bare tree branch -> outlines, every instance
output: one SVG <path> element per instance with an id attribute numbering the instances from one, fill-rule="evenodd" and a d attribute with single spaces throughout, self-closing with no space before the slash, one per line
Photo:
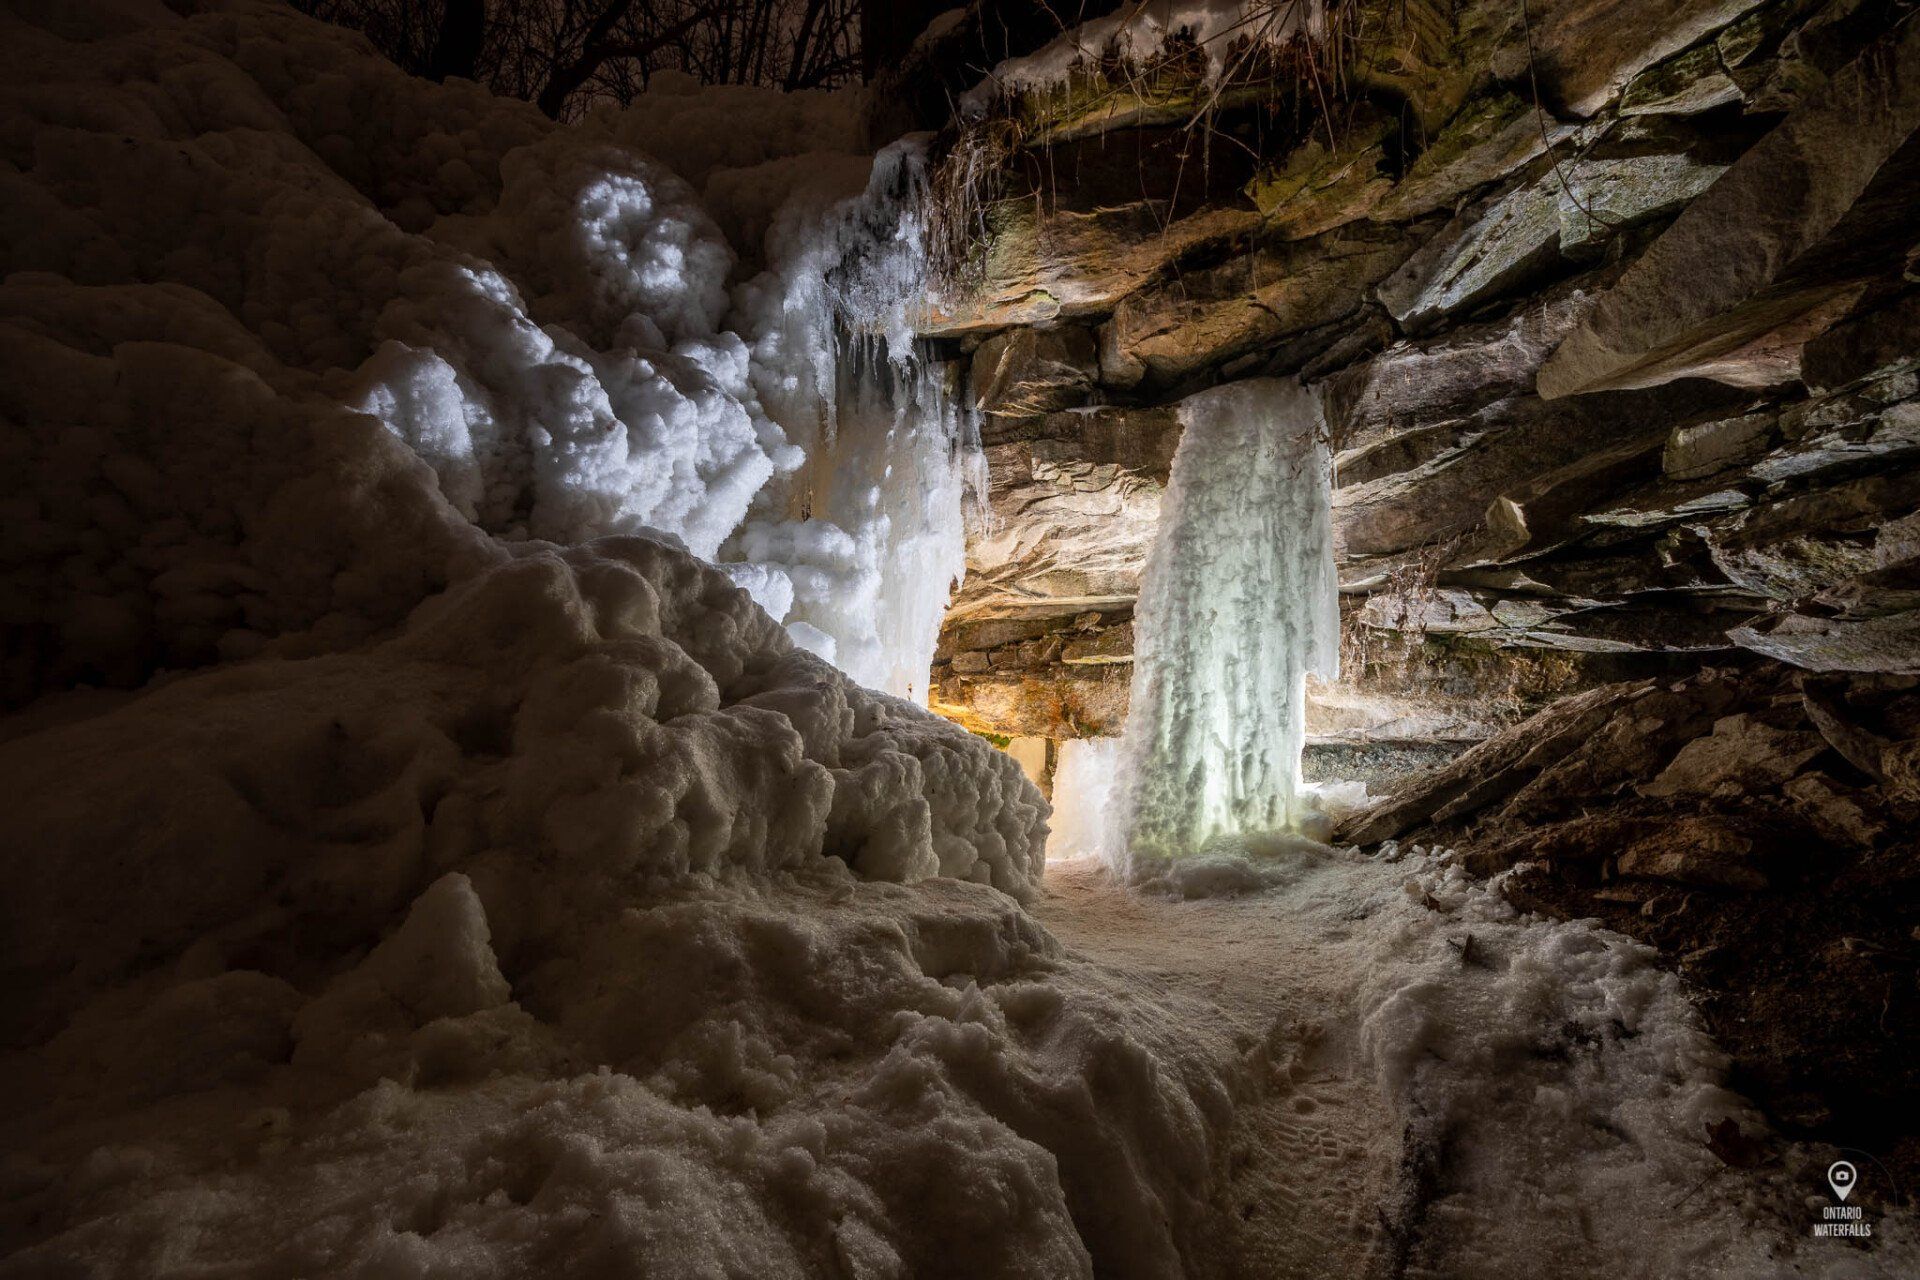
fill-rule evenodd
<path id="1" fill-rule="evenodd" d="M 537 0 L 292 0 L 302 11 L 360 30 L 387 56 L 408 72 L 441 80 L 454 75 L 475 79 L 498 93 L 533 101 L 548 116 L 568 119 L 596 99 L 630 103 L 656 71 L 675 68 L 708 83 L 758 84 L 792 90 L 843 84 L 861 75 L 861 0 Z M 893 5 L 904 0 L 863 0 L 867 5 Z M 896 27 L 908 15 L 890 10 Z"/>
<path id="2" fill-rule="evenodd" d="M 596 73 L 606 61 L 616 58 L 643 59 L 671 44 L 683 34 L 710 16 L 712 9 L 705 7 L 699 8 L 650 38 L 638 41 L 611 39 L 609 34 L 628 10 L 632 0 L 615 0 L 590 28 L 581 54 L 569 63 L 555 68 L 536 102 L 542 112 L 553 118 L 560 118 L 567 100 Z"/>

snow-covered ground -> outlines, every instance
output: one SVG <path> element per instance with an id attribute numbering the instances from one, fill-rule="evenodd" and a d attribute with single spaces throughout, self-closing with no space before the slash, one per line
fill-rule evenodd
<path id="1" fill-rule="evenodd" d="M 1773 1142 L 1750 1107 L 1723 1087 L 1724 1058 L 1702 1032 L 1677 979 L 1643 946 L 1585 923 L 1528 918 L 1451 865 L 1449 855 L 1390 851 L 1383 858 L 1333 850 L 1267 867 L 1258 892 L 1196 900 L 1130 888 L 1096 858 L 1054 865 L 1035 913 L 1065 947 L 1071 978 L 1112 992 L 1135 1035 L 1151 1027 L 1184 1036 L 1185 1051 L 1221 1064 L 1235 1104 L 1227 1135 L 1216 1141 L 1213 1196 L 1225 1212 L 1190 1261 L 1190 1274 L 1254 1277 L 1398 1276 L 1487 1280 L 1912 1276 L 1920 1262 L 1920 1234 L 1910 1213 L 1889 1213 L 1886 1186 L 1865 1213 L 1876 1225 L 1871 1248 L 1810 1235 L 1832 1197 L 1824 1173 L 1838 1152 Z M 1730 1122 L 1752 1142 L 1753 1167 L 1730 1166 L 1707 1146 L 1707 1127 Z"/>

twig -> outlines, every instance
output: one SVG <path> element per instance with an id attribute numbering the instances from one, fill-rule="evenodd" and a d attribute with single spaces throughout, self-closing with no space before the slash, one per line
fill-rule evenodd
<path id="1" fill-rule="evenodd" d="M 1584 203 L 1573 191 L 1562 168 L 1556 144 L 1549 134 L 1537 78 L 1535 49 L 1531 30 L 1528 0 L 1520 0 L 1520 10 L 1527 52 L 1529 82 L 1540 135 L 1554 172 L 1566 196 L 1592 223 L 1615 230 L 1619 224 L 1596 215 L 1588 203 Z"/>

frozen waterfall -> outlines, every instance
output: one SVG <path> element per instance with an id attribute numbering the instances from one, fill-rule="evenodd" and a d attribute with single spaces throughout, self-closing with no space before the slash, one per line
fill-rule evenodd
<path id="1" fill-rule="evenodd" d="M 814 601 L 793 616 L 842 635 L 838 664 L 859 683 L 925 705 L 930 664 L 951 591 L 966 569 L 963 509 L 967 465 L 979 458 L 962 408 L 946 386 L 945 367 L 927 360 L 916 344 L 895 355 L 882 338 L 853 333 L 842 339 L 833 437 L 814 449 L 808 470 L 813 514 L 855 532 L 871 597 L 847 601 Z M 859 611 L 858 626 L 837 625 L 851 605 Z"/>
<path id="2" fill-rule="evenodd" d="M 797 640 L 827 657 L 858 682 L 925 705 L 929 667 L 952 587 L 964 572 L 964 498 L 969 489 L 984 502 L 984 466 L 972 420 L 949 386 L 948 371 L 912 333 L 926 296 L 924 145 L 909 139 L 880 153 L 865 193 L 824 210 L 806 211 L 772 238 L 787 242 L 781 266 L 747 298 L 762 319 L 754 343 L 757 389 L 769 413 L 804 452 L 806 462 L 764 489 L 732 548 L 747 561 L 781 566 L 793 582 L 792 607 L 785 620 Z"/>
<path id="3" fill-rule="evenodd" d="M 1330 458 L 1315 397 L 1292 380 L 1253 380 L 1196 395 L 1181 404 L 1182 435 L 1136 609 L 1134 673 L 1125 753 L 1126 853 L 1133 868 L 1200 850 L 1214 840 L 1294 831 L 1301 817 L 1301 762 L 1306 676 L 1336 674 L 1338 655 L 1337 587 L 1330 532 Z"/>

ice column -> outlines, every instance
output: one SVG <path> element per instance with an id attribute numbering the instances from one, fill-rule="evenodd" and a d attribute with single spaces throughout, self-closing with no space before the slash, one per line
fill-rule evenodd
<path id="1" fill-rule="evenodd" d="M 1135 655 L 1124 777 L 1126 851 L 1132 867 L 1193 852 L 1218 839 L 1292 830 L 1299 818 L 1306 676 L 1337 674 L 1338 612 L 1330 526 L 1330 459 L 1316 399 L 1292 380 L 1241 381 L 1191 398 L 1179 407 L 1183 430 L 1135 614 Z"/>

